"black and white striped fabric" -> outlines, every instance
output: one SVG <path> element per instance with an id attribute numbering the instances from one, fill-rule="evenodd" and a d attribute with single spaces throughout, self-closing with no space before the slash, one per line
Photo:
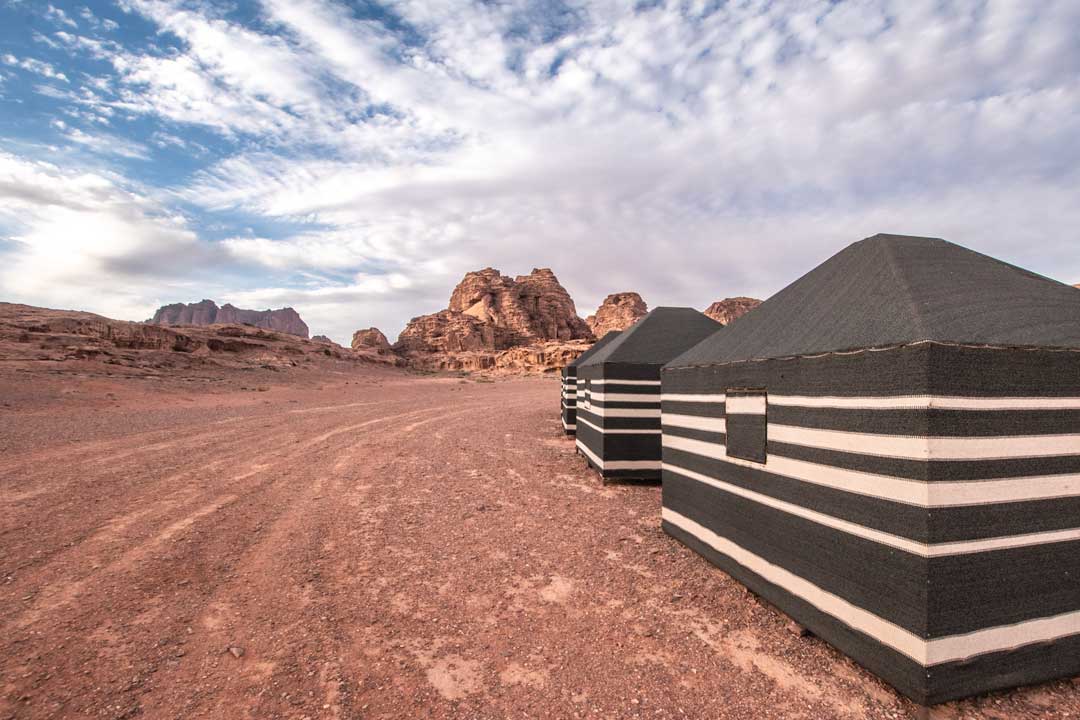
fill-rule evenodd
<path id="1" fill-rule="evenodd" d="M 582 393 L 577 409 L 577 448 L 605 479 L 660 479 L 661 470 L 660 385 L 657 366 L 651 373 L 622 373 L 636 376 L 629 378 L 614 377 L 614 373 L 602 373 L 599 368 L 585 371 L 579 382 Z M 642 375 L 651 375 L 651 379 L 642 379 Z"/>
<path id="2" fill-rule="evenodd" d="M 664 363 L 721 328 L 718 324 L 692 308 L 655 308 L 605 348 L 577 365 L 577 448 L 605 479 L 659 480 L 661 475 L 660 370 Z"/>
<path id="3" fill-rule="evenodd" d="M 1080 349 L 1015 347 L 920 341 L 886 347 L 705 364 L 698 348 L 669 364 L 662 373 L 662 527 L 667 531 L 917 702 L 930 704 L 992 690 L 1080 673 Z M 746 332 L 732 336 L 746 344 Z"/>
<path id="4" fill-rule="evenodd" d="M 576 431 L 577 372 L 575 366 L 571 365 L 563 368 L 561 381 L 560 408 L 561 418 L 564 432 L 568 435 L 574 435 Z"/>
<path id="5" fill-rule="evenodd" d="M 609 331 L 581 355 L 562 370 L 562 383 L 560 409 L 563 427 L 565 434 L 573 436 L 576 432 L 577 376 L 577 366 L 603 349 L 620 335 L 620 331 Z"/>

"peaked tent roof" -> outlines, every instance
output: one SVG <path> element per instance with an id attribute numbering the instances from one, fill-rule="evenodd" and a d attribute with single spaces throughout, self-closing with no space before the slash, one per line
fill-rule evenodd
<path id="1" fill-rule="evenodd" d="M 727 327 L 722 337 L 711 337 L 668 363 L 673 367 L 810 354 L 931 341 L 979 345 L 1014 346 L 1080 347 L 1080 290 L 940 239 L 880 234 L 852 244 Z"/>
<path id="2" fill-rule="evenodd" d="M 601 350 L 618 337 L 622 332 L 613 330 L 606 333 L 602 338 L 597 341 L 587 350 L 572 362 L 568 364 L 568 367 L 577 367 L 581 363 Z"/>
<path id="3" fill-rule="evenodd" d="M 656 307 L 623 332 L 617 339 L 583 362 L 579 361 L 578 368 L 608 363 L 662 364 L 724 327 L 693 308 L 672 307 Z"/>

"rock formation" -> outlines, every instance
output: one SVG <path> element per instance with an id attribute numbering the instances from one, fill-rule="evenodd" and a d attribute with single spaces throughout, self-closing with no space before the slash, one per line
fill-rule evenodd
<path id="1" fill-rule="evenodd" d="M 733 297 L 714 302 L 704 311 L 705 315 L 718 322 L 725 325 L 729 324 L 762 303 L 762 300 L 746 297 Z"/>
<path id="2" fill-rule="evenodd" d="M 257 311 L 238 308 L 228 303 L 219 308 L 212 300 L 205 299 L 200 302 L 187 304 L 177 303 L 163 306 L 156 311 L 152 319 L 147 323 L 165 326 L 203 326 L 215 324 L 245 324 L 273 331 L 282 332 L 307 338 L 309 333 L 308 327 L 293 308 L 289 307 L 276 310 Z"/>
<path id="3" fill-rule="evenodd" d="M 317 342 L 331 344 L 335 344 L 329 337 L 319 334 L 321 335 L 315 335 L 310 339 L 314 342 Z"/>
<path id="4" fill-rule="evenodd" d="M 591 341 L 581 340 L 566 341 L 549 341 L 514 347 L 499 352 L 473 351 L 442 353 L 424 353 L 409 355 L 406 363 L 414 369 L 430 371 L 454 371 L 502 374 L 520 374 L 553 373 L 575 359 L 592 345 Z"/>
<path id="5" fill-rule="evenodd" d="M 452 293 L 448 310 L 465 314 L 495 326 L 508 329 L 517 341 L 592 339 L 592 335 L 585 323 L 577 315 L 573 301 L 550 269 L 534 269 L 531 274 L 511 279 L 491 267 L 480 271 L 467 273 Z"/>
<path id="6" fill-rule="evenodd" d="M 437 313 L 413 318 L 399 336 L 394 348 L 398 352 L 406 354 L 427 353 L 442 354 L 468 352 L 492 352 L 511 348 L 515 343 L 515 336 L 511 330 L 463 313 L 444 310 Z"/>
<path id="7" fill-rule="evenodd" d="M 595 314 L 588 317 L 586 321 L 594 336 L 599 338 L 611 331 L 621 331 L 632 325 L 648 312 L 648 306 L 637 292 L 624 292 L 612 294 L 606 297 Z"/>
<path id="8" fill-rule="evenodd" d="M 492 268 L 468 273 L 453 291 L 447 309 L 412 319 L 400 335 L 394 349 L 414 367 L 432 370 L 480 370 L 496 368 L 498 354 L 512 349 L 537 347 L 547 343 L 561 344 L 595 340 L 586 323 L 577 315 L 573 300 L 550 269 L 535 269 L 528 275 L 511 278 Z M 558 353 L 551 348 L 521 355 L 520 365 L 528 364 L 529 357 L 545 368 Z"/>
<path id="9" fill-rule="evenodd" d="M 373 327 L 359 330 L 353 334 L 351 345 L 352 349 L 357 350 L 366 349 L 380 352 L 391 351 L 391 346 L 386 337 L 378 328 Z"/>
<path id="10" fill-rule="evenodd" d="M 53 362 L 91 360 L 111 365 L 148 369 L 190 368 L 207 365 L 245 369 L 259 368 L 275 370 L 310 367 L 324 364 L 347 366 L 357 363 L 374 363 L 387 366 L 400 366 L 404 362 L 394 354 L 383 355 L 371 350 L 349 350 L 331 342 L 314 342 L 292 334 L 237 324 L 192 325 L 177 327 L 115 320 L 91 313 L 48 309 L 0 302 L 0 360 Z"/>

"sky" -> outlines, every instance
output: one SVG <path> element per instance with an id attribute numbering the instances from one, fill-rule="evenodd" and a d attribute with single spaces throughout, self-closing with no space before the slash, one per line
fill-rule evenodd
<path id="1" fill-rule="evenodd" d="M 257 309 L 293 306 L 313 330 L 345 344 L 358 327 L 379 326 L 393 341 L 410 317 L 442 309 L 463 273 L 491 265 L 510 276 L 550 266 L 587 316 L 608 293 L 637 290 L 649 304 L 698 307 L 731 295 L 767 297 L 850 243 L 879 232 L 939 236 L 1071 284 L 1080 282 L 1080 9 L 1077 0 L 686 0 L 682 1 L 458 0 L 0 0 L 0 301 L 86 310 L 121 319 L 146 320 L 160 304 L 211 299 Z"/>

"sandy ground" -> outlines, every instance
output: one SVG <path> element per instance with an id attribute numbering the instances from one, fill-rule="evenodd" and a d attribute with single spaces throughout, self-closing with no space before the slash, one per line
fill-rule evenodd
<path id="1" fill-rule="evenodd" d="M 559 383 L 553 378 L 484 382 L 375 370 L 318 374 L 236 373 L 187 378 L 156 377 L 67 363 L 0 370 L 0 718 L 331 718 L 418 717 L 899 718 L 916 716 L 917 708 L 818 639 L 796 636 L 782 617 L 659 530 L 659 486 L 601 485 L 562 435 L 557 413 Z M 934 718 L 1080 717 L 1080 681 L 1063 681 L 939 707 Z"/>

